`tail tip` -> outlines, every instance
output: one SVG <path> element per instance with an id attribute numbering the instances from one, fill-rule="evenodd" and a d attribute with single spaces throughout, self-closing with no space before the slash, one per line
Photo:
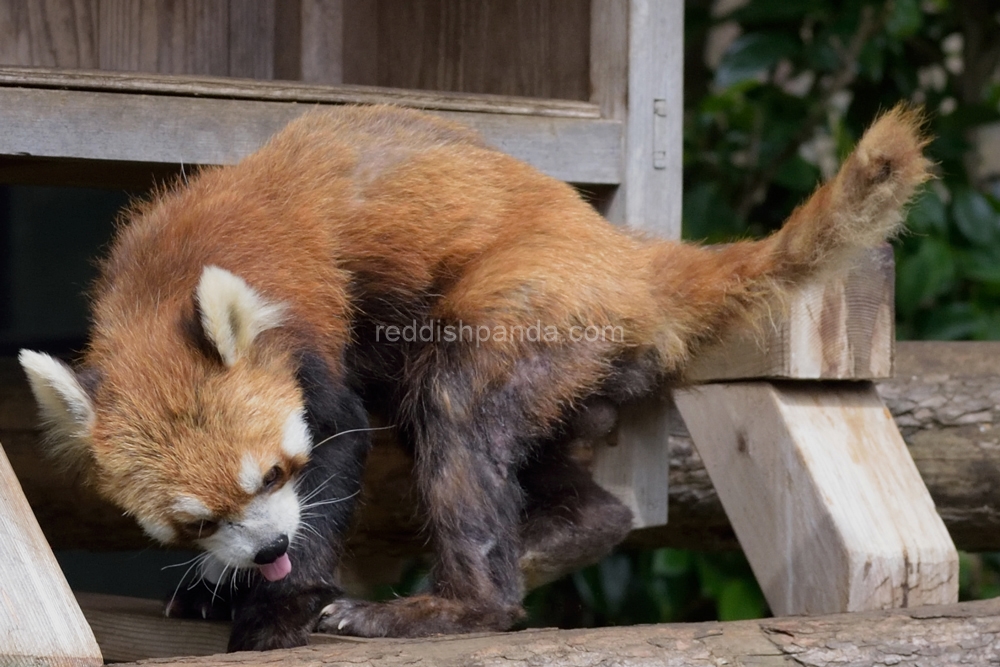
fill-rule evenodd
<path id="1" fill-rule="evenodd" d="M 931 178 L 931 163 L 924 155 L 924 149 L 930 141 L 924 130 L 926 118 L 922 109 L 902 102 L 879 117 L 865 133 L 854 153 L 855 162 L 858 168 L 854 180 L 866 190 L 891 181 L 900 191 L 901 199 L 908 200 L 916 187 Z"/>

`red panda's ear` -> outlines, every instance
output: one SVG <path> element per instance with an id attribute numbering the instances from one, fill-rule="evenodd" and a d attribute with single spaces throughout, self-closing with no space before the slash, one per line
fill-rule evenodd
<path id="1" fill-rule="evenodd" d="M 226 365 L 231 366 L 248 355 L 255 337 L 264 331 L 282 325 L 285 308 L 284 304 L 269 302 L 237 275 L 216 266 L 206 266 L 203 270 L 195 295 L 201 318 L 201 323 L 207 338 L 215 347 Z"/>
<path id="2" fill-rule="evenodd" d="M 19 360 L 26 374 L 39 407 L 40 416 L 46 429 L 45 441 L 51 455 L 67 467 L 81 472 L 90 465 L 91 458 L 91 435 L 95 419 L 93 400 L 81 378 L 66 364 L 46 354 L 21 349 Z"/>

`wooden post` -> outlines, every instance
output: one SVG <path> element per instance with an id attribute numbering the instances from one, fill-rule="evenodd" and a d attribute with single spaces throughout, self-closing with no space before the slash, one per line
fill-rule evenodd
<path id="1" fill-rule="evenodd" d="M 592 101 L 600 105 L 603 117 L 624 121 L 623 178 L 601 211 L 610 220 L 668 238 L 680 238 L 682 186 L 683 1 L 677 0 L 591 0 L 591 63 Z M 667 410 L 653 401 L 622 411 L 615 447 L 596 448 L 593 468 L 594 478 L 633 510 L 635 528 L 663 525 L 667 522 L 668 472 L 667 437 L 670 417 Z"/>
<path id="2" fill-rule="evenodd" d="M 710 384 L 675 392 L 675 399 L 768 602 L 776 615 L 829 613 L 956 602 L 958 587 L 958 555 L 897 429 L 871 382 L 840 384 L 808 382 L 782 383 Z"/>
<path id="3" fill-rule="evenodd" d="M 100 649 L 24 496 L 20 485 L 3 450 L 0 446 L 0 560 L 3 564 L 4 575 L 0 577 L 0 665 L 101 665 L 103 661 Z"/>

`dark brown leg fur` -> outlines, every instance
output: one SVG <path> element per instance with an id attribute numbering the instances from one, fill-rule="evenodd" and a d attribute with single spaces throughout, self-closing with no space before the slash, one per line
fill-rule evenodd
<path id="1" fill-rule="evenodd" d="M 521 527 L 522 553 L 520 563 L 526 589 L 530 590 L 598 561 L 625 538 L 631 527 L 632 512 L 613 496 L 595 483 L 588 471 L 569 457 L 566 445 L 549 447 L 543 452 L 544 460 L 533 461 L 522 470 L 519 477 L 527 498 L 524 521 Z"/>
<path id="2" fill-rule="evenodd" d="M 558 549 L 570 549 L 572 562 L 590 562 L 620 540 L 621 525 L 628 526 L 628 512 L 589 480 L 585 472 L 572 466 L 563 454 L 542 454 L 540 443 L 552 444 L 560 410 L 586 381 L 605 368 L 607 349 L 585 345 L 520 348 L 516 359 L 484 346 L 436 345 L 419 350 L 409 368 L 409 391 L 401 421 L 406 422 L 415 453 L 415 473 L 427 511 L 436 557 L 431 595 L 379 604 L 340 600 L 327 607 L 318 628 L 322 631 L 369 636 L 412 636 L 508 629 L 522 614 L 522 533 L 532 539 L 532 556 L 562 572 L 571 564 L 559 561 Z M 613 406 L 590 407 L 578 415 L 585 429 L 605 431 L 615 424 Z M 582 530 L 567 530 L 566 521 L 583 521 Z M 547 456 L 537 474 L 525 472 L 539 464 L 538 456 Z M 532 491 L 526 508 L 522 482 Z M 576 495 L 579 501 L 567 503 L 562 494 Z M 597 524 L 614 523 L 614 531 Z M 549 528 L 556 530 L 551 536 L 542 537 Z M 549 511 L 548 504 L 565 507 Z"/>

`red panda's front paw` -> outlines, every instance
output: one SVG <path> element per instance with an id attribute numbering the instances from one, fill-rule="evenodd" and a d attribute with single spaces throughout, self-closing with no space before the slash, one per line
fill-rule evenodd
<path id="1" fill-rule="evenodd" d="M 377 603 L 341 598 L 323 608 L 316 626 L 316 631 L 321 633 L 369 637 L 377 637 L 388 636 L 384 623 L 379 623 L 378 607 L 384 606 Z"/>
<path id="2" fill-rule="evenodd" d="M 173 618 L 190 618 L 210 620 L 232 620 L 233 610 L 228 594 L 224 595 L 224 591 L 217 591 L 215 585 L 203 580 L 193 586 L 180 589 L 165 603 L 164 612 L 165 616 Z"/>
<path id="3" fill-rule="evenodd" d="M 464 601 L 429 595 L 419 595 L 385 602 L 368 602 L 341 598 L 324 607 L 316 627 L 316 632 L 365 637 L 423 637 L 442 634 L 456 634 L 486 631 L 500 631 L 508 629 L 523 617 L 523 610 L 518 606 L 493 604 L 488 601 Z"/>

